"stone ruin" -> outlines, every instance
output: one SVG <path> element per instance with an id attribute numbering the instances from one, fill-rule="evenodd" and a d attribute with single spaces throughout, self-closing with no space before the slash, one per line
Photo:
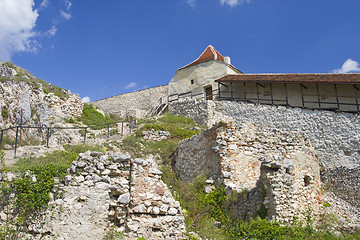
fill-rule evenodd
<path id="1" fill-rule="evenodd" d="M 127 154 L 110 152 L 102 153 L 89 151 L 80 155 L 78 160 L 73 162 L 68 170 L 70 174 L 65 177 L 64 182 L 57 181 L 53 189 L 48 209 L 39 221 L 31 223 L 19 239 L 61 239 L 65 240 L 104 239 L 109 231 L 121 232 L 124 239 L 137 239 L 141 237 L 148 239 L 184 239 L 186 232 L 183 213 L 179 202 L 174 199 L 169 189 L 161 179 L 162 174 L 151 157 L 144 159 L 133 159 Z M 54 198 L 55 194 L 59 195 L 62 191 L 63 197 Z M 0 210 L 0 216 L 4 215 Z"/>
<path id="2" fill-rule="evenodd" d="M 236 207 L 238 216 L 244 218 L 256 215 L 263 206 L 266 210 L 266 218 L 285 224 L 294 222 L 294 220 L 304 222 L 308 216 L 315 220 L 323 213 L 319 163 L 309 142 L 299 132 L 285 132 L 272 129 L 262 128 L 252 124 L 247 124 L 242 127 L 238 127 L 224 123 L 218 123 L 213 127 L 180 143 L 174 158 L 174 164 L 182 179 L 186 181 L 191 181 L 199 175 L 204 174 L 212 179 L 216 179 L 216 183 L 225 187 L 229 193 L 234 192 L 240 193 Z"/>

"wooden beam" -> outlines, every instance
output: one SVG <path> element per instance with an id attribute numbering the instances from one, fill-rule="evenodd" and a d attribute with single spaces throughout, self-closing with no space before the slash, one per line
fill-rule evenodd
<path id="1" fill-rule="evenodd" d="M 321 105 L 320 96 L 318 84 L 316 84 L 317 95 L 318 99 L 318 103 L 319 109 L 321 109 Z"/>
<path id="2" fill-rule="evenodd" d="M 357 87 L 354 83 L 353 87 L 354 86 L 355 99 L 356 103 L 357 110 L 358 114 L 360 111 L 359 111 L 358 96 L 357 91 L 360 89 L 358 88 Z"/>
<path id="3" fill-rule="evenodd" d="M 340 110 L 339 101 L 338 95 L 337 86 L 338 85 L 334 84 L 335 93 L 336 95 L 337 109 Z"/>
<path id="4" fill-rule="evenodd" d="M 308 87 L 307 87 L 303 84 L 302 83 L 300 84 L 303 88 L 308 89 Z"/>
<path id="5" fill-rule="evenodd" d="M 218 82 L 218 97 L 220 101 L 221 99 L 220 93 L 221 91 L 220 86 L 220 82 Z"/>
<path id="6" fill-rule="evenodd" d="M 284 84 L 286 97 L 286 105 L 288 106 L 289 105 L 288 102 L 288 97 L 287 86 L 285 82 Z"/>
<path id="7" fill-rule="evenodd" d="M 244 89 L 243 90 L 245 103 L 247 101 L 246 92 L 246 84 L 244 81 L 243 85 Z"/>
<path id="8" fill-rule="evenodd" d="M 231 86 L 231 98 L 233 101 L 233 82 L 230 82 Z"/>
<path id="9" fill-rule="evenodd" d="M 304 85 L 300 84 L 300 90 L 302 101 L 302 107 L 304 108 L 305 107 L 304 100 L 303 90 L 303 86 Z"/>
<path id="10" fill-rule="evenodd" d="M 259 103 L 259 92 L 258 85 L 260 84 L 256 83 L 256 87 L 257 101 L 258 105 Z"/>
<path id="11" fill-rule="evenodd" d="M 274 103 L 273 94 L 272 87 L 272 83 L 270 83 L 270 90 L 271 102 L 272 106 Z"/>
<path id="12" fill-rule="evenodd" d="M 218 84 L 225 86 L 226 88 L 229 87 L 225 84 L 221 82 L 218 82 Z"/>

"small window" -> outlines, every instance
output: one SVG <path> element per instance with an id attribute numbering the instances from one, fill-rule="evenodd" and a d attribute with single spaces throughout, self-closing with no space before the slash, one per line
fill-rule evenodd
<path id="1" fill-rule="evenodd" d="M 194 80 L 191 80 L 191 84 L 194 84 Z"/>

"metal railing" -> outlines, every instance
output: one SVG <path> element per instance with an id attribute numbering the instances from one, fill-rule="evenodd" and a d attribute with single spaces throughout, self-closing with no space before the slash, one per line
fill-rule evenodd
<path id="1" fill-rule="evenodd" d="M 92 129 L 100 127 L 106 126 L 107 130 L 107 139 L 111 138 L 110 137 L 110 125 L 121 124 L 121 131 L 120 135 L 124 137 L 125 128 L 128 128 L 129 132 L 130 135 L 132 130 L 132 129 L 136 128 L 136 119 L 133 119 L 135 120 L 129 122 L 125 121 L 108 123 L 99 125 L 94 125 L 83 127 L 48 127 L 44 125 L 34 126 L 16 126 L 3 129 L 0 130 L 0 149 L 2 149 L 2 146 L 5 132 L 8 131 L 16 129 L 15 132 L 14 154 L 14 158 L 16 158 L 16 153 L 18 145 L 19 139 L 19 133 L 21 139 L 21 133 L 22 133 L 24 129 L 38 129 L 38 130 L 41 135 L 42 140 L 44 140 L 43 131 L 46 131 L 45 142 L 46 140 L 46 146 L 49 147 L 49 141 L 51 133 L 51 131 L 56 130 L 83 130 L 84 132 L 83 139 L 83 143 L 86 144 L 88 129 Z"/>

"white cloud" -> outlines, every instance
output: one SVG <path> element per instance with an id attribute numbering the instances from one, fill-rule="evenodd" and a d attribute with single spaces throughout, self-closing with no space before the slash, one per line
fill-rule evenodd
<path id="1" fill-rule="evenodd" d="M 91 102 L 90 98 L 87 96 L 86 96 L 82 98 L 82 102 L 84 103 L 88 103 Z"/>
<path id="2" fill-rule="evenodd" d="M 39 44 L 32 38 L 36 35 L 33 30 L 38 16 L 37 10 L 33 9 L 34 5 L 33 0 L 1 0 L 0 3 L 1 14 L 0 15 L 0 59 L 5 60 L 10 60 L 14 52 L 23 51 L 36 51 Z"/>
<path id="3" fill-rule="evenodd" d="M 196 2 L 196 0 L 186 0 L 188 4 L 192 7 L 194 7 Z"/>
<path id="4" fill-rule="evenodd" d="M 65 2 L 66 9 L 69 10 L 70 10 L 70 9 L 72 5 L 72 3 L 68 0 L 63 1 Z"/>
<path id="5" fill-rule="evenodd" d="M 342 68 L 333 70 L 334 73 L 343 73 L 356 72 L 360 72 L 360 66 L 359 62 L 353 60 L 349 58 L 349 59 L 346 60 L 342 66 Z"/>
<path id="6" fill-rule="evenodd" d="M 40 9 L 46 8 L 49 4 L 49 0 L 43 0 L 40 5 Z"/>
<path id="7" fill-rule="evenodd" d="M 57 32 L 57 28 L 54 26 L 52 26 L 46 33 L 47 36 L 51 37 L 55 36 L 56 32 Z"/>
<path id="8" fill-rule="evenodd" d="M 71 18 L 71 14 L 69 13 L 67 13 L 62 10 L 61 9 L 60 13 L 62 17 L 66 20 L 69 20 Z"/>
<path id="9" fill-rule="evenodd" d="M 129 84 L 125 86 L 125 89 L 129 89 L 134 88 L 137 84 L 134 82 L 133 82 L 129 83 Z"/>
<path id="10" fill-rule="evenodd" d="M 241 4 L 246 3 L 250 3 L 250 0 L 220 0 L 220 2 L 222 5 L 226 4 L 230 6 L 230 7 L 234 7 Z"/>

